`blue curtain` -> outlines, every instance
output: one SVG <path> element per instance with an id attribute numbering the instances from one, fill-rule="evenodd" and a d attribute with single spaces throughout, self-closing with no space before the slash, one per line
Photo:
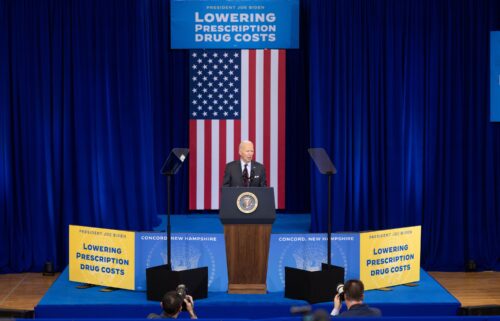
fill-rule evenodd
<path id="1" fill-rule="evenodd" d="M 37 1 L 0 1 L 0 4 L 0 245 L 0 272 L 39 271 L 46 260 L 54 261 L 58 270 L 67 263 L 68 224 L 74 224 L 133 230 L 150 230 L 156 224 L 158 209 L 164 212 L 165 179 L 159 175 L 159 169 L 169 150 L 178 143 L 187 142 L 187 116 L 180 107 L 186 105 L 184 58 L 183 52 L 167 52 L 169 45 L 168 1 Z M 181 183 L 174 198 L 176 203 L 182 203 L 186 197 Z M 187 175 L 184 170 L 179 177 Z"/>
<path id="2" fill-rule="evenodd" d="M 500 5 L 499 1 L 449 0 L 393 0 L 379 1 L 356 0 L 342 1 L 316 0 L 302 3 L 311 9 L 309 35 L 311 145 L 327 149 L 338 169 L 333 186 L 333 230 L 363 230 L 393 228 L 412 225 L 422 225 L 422 264 L 429 269 L 463 270 L 466 261 L 474 259 L 481 269 L 500 268 L 500 124 L 489 123 L 489 31 L 500 28 Z M 313 169 L 311 177 L 311 204 L 313 215 L 312 231 L 325 231 L 327 218 L 327 181 Z"/>
<path id="3" fill-rule="evenodd" d="M 499 28 L 500 5 L 494 0 L 427 0 L 383 1 L 301 0 L 301 49 L 287 51 L 287 123 L 286 200 L 287 212 L 312 212 L 312 232 L 326 231 L 327 209 L 326 181 L 311 164 L 306 149 L 310 146 L 326 148 L 340 171 L 334 178 L 333 212 L 334 231 L 376 229 L 421 224 L 423 228 L 422 262 L 426 268 L 460 270 L 467 259 L 475 259 L 481 268 L 499 268 L 500 194 L 500 126 L 488 122 L 488 31 Z M 131 230 L 150 230 L 156 223 L 156 214 L 166 212 L 166 183 L 158 171 L 171 148 L 188 146 L 188 78 L 187 52 L 170 49 L 169 0 L 105 0 L 0 0 L 0 272 L 39 271 L 47 259 L 56 262 L 57 270 L 66 266 L 68 223 Z M 187 166 L 173 179 L 173 213 L 187 213 Z"/>

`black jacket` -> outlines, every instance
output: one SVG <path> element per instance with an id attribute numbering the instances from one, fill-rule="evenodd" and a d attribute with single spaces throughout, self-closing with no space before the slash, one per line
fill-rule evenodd
<path id="1" fill-rule="evenodd" d="M 242 171 L 241 165 L 241 161 L 238 159 L 227 164 L 225 169 L 223 182 L 222 187 L 244 187 Z M 266 187 L 267 185 L 266 174 L 264 166 L 258 162 L 252 161 L 250 168 L 250 187 Z"/>
<path id="2" fill-rule="evenodd" d="M 351 306 L 349 310 L 343 312 L 338 316 L 343 317 L 379 317 L 381 316 L 381 312 L 379 309 L 375 308 L 370 308 L 368 305 L 364 304 L 356 304 Z"/>

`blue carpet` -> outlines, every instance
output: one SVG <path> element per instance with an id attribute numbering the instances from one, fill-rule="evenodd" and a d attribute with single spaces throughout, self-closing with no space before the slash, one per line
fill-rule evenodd
<path id="1" fill-rule="evenodd" d="M 160 313 L 159 302 L 146 301 L 146 293 L 123 290 L 107 293 L 99 292 L 100 286 L 84 290 L 79 290 L 74 287 L 78 284 L 68 281 L 68 269 L 66 269 L 47 292 L 35 309 L 35 318 L 143 318 L 152 312 Z M 422 269 L 420 285 L 416 287 L 398 286 L 387 292 L 374 290 L 367 291 L 365 301 L 370 305 L 380 308 L 385 316 L 455 316 L 460 306 L 459 302 Z M 283 293 L 272 293 L 264 295 L 231 295 L 220 292 L 210 292 L 208 298 L 196 301 L 196 312 L 200 318 L 206 318 L 235 319 L 239 318 L 254 319 L 289 317 L 290 306 L 305 305 L 304 301 L 291 300 L 283 297 Z M 321 303 L 314 307 L 331 310 L 331 303 Z"/>
<path id="2" fill-rule="evenodd" d="M 171 215 L 171 223 L 172 233 L 224 233 L 223 226 L 220 222 L 217 214 L 201 213 L 203 214 L 198 213 L 194 214 L 182 215 Z M 310 225 L 310 214 L 277 214 L 276 219 L 272 227 L 272 233 L 309 233 Z M 157 215 L 161 222 L 154 230 L 157 231 L 166 231 L 166 215 Z"/>

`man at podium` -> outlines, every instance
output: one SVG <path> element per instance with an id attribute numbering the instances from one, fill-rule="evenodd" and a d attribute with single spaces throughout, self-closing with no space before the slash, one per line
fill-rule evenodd
<path id="1" fill-rule="evenodd" d="M 223 187 L 266 187 L 267 185 L 265 167 L 261 164 L 252 160 L 254 153 L 254 144 L 250 141 L 242 141 L 239 146 L 239 151 L 240 159 L 227 164 L 224 172 Z"/>

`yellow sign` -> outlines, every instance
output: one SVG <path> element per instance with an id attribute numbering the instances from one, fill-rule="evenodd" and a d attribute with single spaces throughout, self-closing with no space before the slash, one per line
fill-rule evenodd
<path id="1" fill-rule="evenodd" d="M 69 277 L 70 281 L 134 290 L 135 286 L 135 233 L 125 231 L 69 225 Z"/>
<path id="2" fill-rule="evenodd" d="M 360 233 L 360 278 L 363 282 L 366 290 L 415 282 L 420 280 L 420 262 L 421 226 L 410 227 L 370 232 Z"/>

